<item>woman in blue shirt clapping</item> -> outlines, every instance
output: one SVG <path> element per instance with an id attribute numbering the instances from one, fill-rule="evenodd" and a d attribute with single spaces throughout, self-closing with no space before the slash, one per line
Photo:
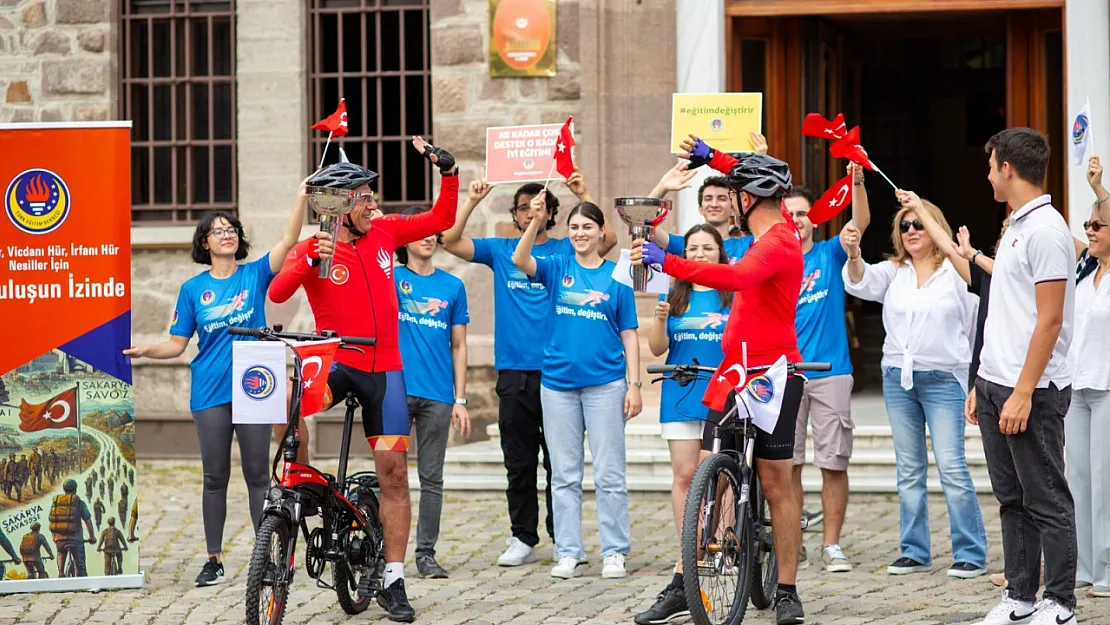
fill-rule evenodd
<path id="1" fill-rule="evenodd" d="M 557 565 L 551 571 L 552 576 L 567 579 L 577 576 L 586 559 L 581 532 L 582 481 L 584 476 L 584 436 L 588 431 L 598 505 L 598 519 L 603 561 L 603 578 L 625 577 L 625 559 L 630 551 L 630 521 L 626 482 L 625 421 L 639 414 L 642 407 L 636 311 L 633 289 L 612 279 L 614 264 L 601 258 L 598 248 L 603 235 L 604 217 L 597 205 L 583 201 L 569 213 L 569 237 L 575 254 L 533 258 L 532 249 L 539 226 L 546 218 L 545 191 L 531 201 L 532 218 L 513 255 L 514 264 L 528 276 L 544 284 L 551 295 L 552 320 L 550 339 L 545 348 L 541 379 L 544 430 L 552 463 L 552 487 Z"/>

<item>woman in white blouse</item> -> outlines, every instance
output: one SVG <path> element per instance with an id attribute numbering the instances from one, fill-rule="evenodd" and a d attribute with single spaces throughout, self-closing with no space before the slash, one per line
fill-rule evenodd
<path id="1" fill-rule="evenodd" d="M 1068 357 L 1074 377 L 1071 403 L 1065 421 L 1065 462 L 1067 479 L 1075 501 L 1078 552 L 1077 587 L 1089 586 L 1088 595 L 1092 597 L 1110 597 L 1110 361 L 1107 357 L 1110 347 L 1110 288 L 1105 277 L 1110 261 L 1110 194 L 1101 184 L 1102 168 L 1097 158 L 1091 158 L 1087 177 L 1097 197 L 1088 221 L 1084 225 L 1088 246 L 1080 257 L 1075 299 L 1074 333 Z"/>
<path id="2" fill-rule="evenodd" d="M 975 313 L 976 298 L 968 293 L 964 281 L 924 229 L 917 212 L 927 212 L 951 238 L 951 230 L 943 215 L 933 204 L 907 198 L 893 220 L 892 241 L 895 252 L 889 259 L 874 265 L 863 262 L 857 240 L 848 251 L 849 259 L 843 270 L 846 293 L 883 304 L 883 320 L 886 333 L 882 363 L 884 396 L 896 451 L 897 486 L 900 499 L 900 557 L 888 567 L 888 573 L 897 575 L 929 571 L 932 563 L 926 489 L 927 466 L 926 425 L 932 441 L 933 451 L 948 509 L 954 563 L 948 572 L 949 577 L 972 578 L 986 573 L 986 537 L 980 507 L 966 461 L 964 443 L 965 421 L 963 413 Z"/>

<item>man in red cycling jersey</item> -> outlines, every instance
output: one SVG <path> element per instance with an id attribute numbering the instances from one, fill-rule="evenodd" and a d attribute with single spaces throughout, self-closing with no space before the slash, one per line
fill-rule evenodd
<path id="1" fill-rule="evenodd" d="M 407 597 L 404 583 L 403 562 L 409 534 L 411 514 L 407 468 L 408 439 L 411 427 L 398 340 L 398 303 L 392 272 L 395 249 L 449 229 L 454 224 L 458 199 L 458 177 L 454 159 L 448 152 L 414 136 L 412 145 L 442 171 L 441 191 L 431 211 L 416 215 L 382 215 L 370 186 L 379 175 L 360 166 L 346 162 L 334 164 L 310 178 L 306 184 L 352 191 L 358 196 L 353 209 L 343 219 L 336 243 L 324 232 L 295 246 L 268 290 L 273 302 L 285 302 L 303 285 L 319 331 L 332 330 L 343 336 L 375 337 L 375 346 L 337 352 L 328 378 L 324 410 L 351 393 L 361 402 L 364 433 L 373 452 L 382 495 L 381 509 L 386 555 L 383 590 L 377 600 L 393 621 L 412 622 L 416 615 Z M 328 278 L 318 278 L 318 258 L 334 258 Z"/>
<path id="2" fill-rule="evenodd" d="M 721 344 L 728 362 L 741 362 L 740 351 L 746 342 L 748 368 L 770 367 L 784 355 L 790 363 L 801 361 L 795 329 L 795 312 L 803 275 L 803 257 L 799 237 L 781 202 L 793 185 L 788 164 L 766 155 L 752 154 L 740 160 L 713 150 L 696 136 L 683 145 L 693 168 L 706 164 L 726 174 L 733 193 L 738 194 L 741 228 L 752 233 L 756 239 L 747 253 L 734 265 L 699 263 L 666 253 L 653 242 L 633 241 L 631 261 L 662 266 L 665 274 L 700 285 L 736 293 Z M 792 462 L 795 426 L 804 386 L 803 378 L 791 376 L 787 381 L 780 416 L 772 434 L 757 430 L 754 451 L 756 469 L 771 510 L 775 550 L 778 563 L 778 590 L 775 601 L 777 625 L 796 625 L 804 622 L 804 611 L 795 586 L 801 539 L 800 506 L 792 485 Z M 735 400 L 730 392 L 728 405 L 712 405 L 708 418 L 717 423 Z M 713 429 L 706 427 L 703 442 L 703 455 L 710 450 Z"/>

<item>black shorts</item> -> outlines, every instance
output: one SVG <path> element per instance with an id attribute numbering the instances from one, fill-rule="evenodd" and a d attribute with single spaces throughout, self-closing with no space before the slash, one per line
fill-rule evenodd
<path id="1" fill-rule="evenodd" d="M 756 437 L 754 443 L 754 457 L 766 460 L 792 460 L 794 451 L 794 441 L 797 418 L 804 390 L 804 378 L 797 376 L 789 376 L 786 383 L 783 400 L 778 421 L 773 432 L 769 434 L 756 427 Z M 706 451 L 712 451 L 714 428 L 735 404 L 735 393 L 730 393 L 726 402 L 723 413 L 712 409 L 708 413 L 707 422 L 703 430 L 702 449 Z M 722 435 L 721 449 L 742 450 L 738 433 L 726 433 Z"/>
<path id="2" fill-rule="evenodd" d="M 361 405 L 363 430 L 372 451 L 407 451 L 411 429 L 404 378 L 401 370 L 374 373 L 362 371 L 339 363 L 333 363 L 328 379 L 328 393 L 325 400 L 325 407 L 344 402 L 347 393 L 351 392 Z"/>

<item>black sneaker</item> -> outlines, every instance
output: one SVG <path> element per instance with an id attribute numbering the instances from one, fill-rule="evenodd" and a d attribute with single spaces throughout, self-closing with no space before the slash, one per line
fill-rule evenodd
<path id="1" fill-rule="evenodd" d="M 224 567 L 219 563 L 215 557 L 210 557 L 203 567 L 202 570 L 195 579 L 195 583 L 197 587 L 202 587 L 215 585 L 224 582 Z"/>
<path id="2" fill-rule="evenodd" d="M 987 574 L 987 569 L 967 562 L 955 562 L 946 574 L 950 577 L 965 579 L 972 579 Z"/>
<path id="3" fill-rule="evenodd" d="M 416 558 L 416 564 L 420 578 L 443 579 L 448 579 L 448 572 L 435 560 L 434 555 L 421 555 Z"/>
<path id="4" fill-rule="evenodd" d="M 929 572 L 931 567 L 912 559 L 903 556 L 887 567 L 888 574 L 895 575 L 903 575 L 915 573 L 925 573 Z"/>
<path id="5" fill-rule="evenodd" d="M 655 603 L 647 610 L 635 616 L 634 621 L 637 625 L 660 625 L 678 618 L 688 617 L 690 614 L 683 589 L 672 586 L 668 586 L 658 595 Z"/>
<path id="6" fill-rule="evenodd" d="M 388 618 L 393 621 L 410 623 L 415 620 L 415 611 L 409 602 L 405 588 L 404 578 L 396 580 L 393 584 L 379 592 L 377 598 L 378 605 L 388 612 Z"/>
<path id="7" fill-rule="evenodd" d="M 802 530 L 811 529 L 822 523 L 824 515 L 823 510 L 819 510 L 815 512 L 809 512 L 803 511 L 802 516 Z"/>
<path id="8" fill-rule="evenodd" d="M 775 608 L 777 625 L 801 625 L 805 623 L 804 610 L 800 599 L 796 593 L 782 593 L 777 596 Z"/>

